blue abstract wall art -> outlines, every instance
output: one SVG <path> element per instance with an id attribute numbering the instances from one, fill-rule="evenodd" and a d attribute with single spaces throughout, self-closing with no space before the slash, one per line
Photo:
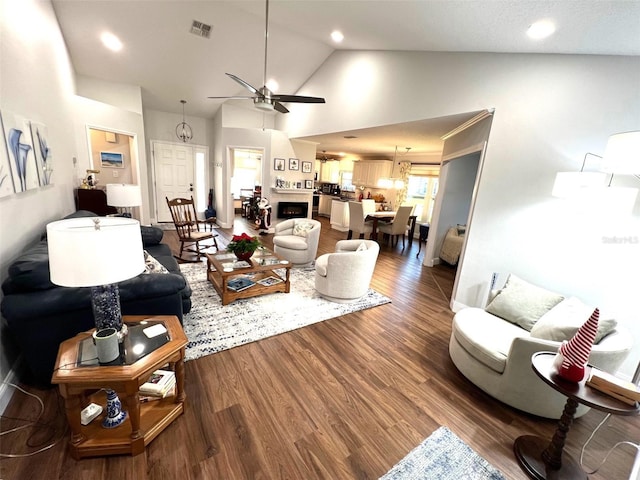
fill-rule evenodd
<path id="1" fill-rule="evenodd" d="M 35 153 L 39 182 L 41 186 L 45 186 L 51 184 L 51 178 L 53 171 L 52 165 L 51 148 L 49 148 L 47 127 L 41 123 L 31 122 L 31 132 L 33 144 L 35 149 Z"/>
<path id="2" fill-rule="evenodd" d="M 0 133 L 3 139 L 0 143 L 0 198 L 11 195 L 15 193 L 10 163 L 4 130 L 2 119 L 2 115 L 0 112 Z"/>
<path id="3" fill-rule="evenodd" d="M 4 131 L 4 136 L 8 149 L 9 161 L 14 190 L 17 193 L 40 187 L 40 177 L 30 130 L 30 122 L 22 117 L 8 112 L 4 111 L 2 115 Z"/>

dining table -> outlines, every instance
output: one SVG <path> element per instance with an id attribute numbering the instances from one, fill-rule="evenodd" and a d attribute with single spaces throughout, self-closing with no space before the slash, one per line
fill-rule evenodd
<path id="1" fill-rule="evenodd" d="M 388 222 L 386 223 L 393 221 L 397 212 L 395 211 L 378 211 L 376 212 L 370 213 L 365 217 L 365 221 L 372 221 L 372 226 L 371 239 L 377 241 L 378 241 L 377 235 L 378 221 Z M 417 215 L 411 215 L 409 218 L 409 246 L 413 245 L 412 244 L 417 219 Z"/>

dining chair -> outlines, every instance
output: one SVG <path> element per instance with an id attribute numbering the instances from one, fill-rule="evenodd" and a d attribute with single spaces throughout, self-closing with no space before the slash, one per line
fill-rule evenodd
<path id="1" fill-rule="evenodd" d="M 355 231 L 358 237 L 359 238 L 364 238 L 365 234 L 371 234 L 373 229 L 373 225 L 371 221 L 365 221 L 366 214 L 364 210 L 364 202 L 354 201 L 349 201 L 349 227 L 347 239 L 351 239 Z M 375 201 L 374 203 L 374 210 L 375 208 Z"/>
<path id="2" fill-rule="evenodd" d="M 392 222 L 379 224 L 378 231 L 391 237 L 391 245 L 393 246 L 397 245 L 399 236 L 402 236 L 403 246 L 403 250 L 405 247 L 405 237 L 409 227 L 408 222 L 414 208 L 411 204 L 406 206 L 401 206 L 400 205 Z"/>
<path id="3" fill-rule="evenodd" d="M 362 203 L 365 219 L 368 214 L 375 213 L 376 209 L 375 200 L 371 199 L 363 199 L 361 203 Z"/>
<path id="4" fill-rule="evenodd" d="M 214 246 L 218 249 L 216 238 L 218 235 L 212 232 L 202 231 L 199 228 L 200 224 L 205 224 L 205 220 L 198 220 L 193 197 L 189 199 L 183 198 L 175 198 L 170 200 L 165 196 L 181 245 L 179 254 L 175 257 L 184 262 L 199 262 L 204 249 L 210 248 Z M 197 260 L 187 259 L 182 257 L 184 251 L 192 252 L 197 254 Z M 212 245 L 201 246 L 200 242 L 210 239 L 214 242 Z M 190 248 L 185 247 L 186 244 L 192 244 Z"/>

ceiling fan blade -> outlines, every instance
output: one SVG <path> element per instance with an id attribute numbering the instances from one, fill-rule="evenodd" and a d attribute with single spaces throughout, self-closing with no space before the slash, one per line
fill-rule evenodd
<path id="1" fill-rule="evenodd" d="M 209 96 L 208 99 L 252 99 L 256 97 L 250 96 Z"/>
<path id="2" fill-rule="evenodd" d="M 276 110 L 281 113 L 288 113 L 289 111 L 285 106 L 280 103 L 276 101 L 273 103 L 275 110 Z"/>
<path id="3" fill-rule="evenodd" d="M 262 96 L 258 89 L 257 89 L 243 80 L 236 76 L 232 74 L 228 73 L 225 74 L 228 75 L 228 76 L 238 83 L 243 86 L 254 94 L 260 96 Z"/>
<path id="4" fill-rule="evenodd" d="M 300 96 L 296 95 L 275 94 L 270 96 L 274 100 L 282 102 L 301 103 L 325 103 L 325 99 L 320 97 Z"/>

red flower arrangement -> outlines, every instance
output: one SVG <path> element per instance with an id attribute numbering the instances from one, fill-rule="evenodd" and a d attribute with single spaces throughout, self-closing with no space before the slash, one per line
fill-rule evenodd
<path id="1" fill-rule="evenodd" d="M 230 243 L 228 244 L 227 249 L 229 251 L 237 254 L 248 253 L 253 253 L 261 244 L 258 238 L 254 236 L 250 236 L 245 233 L 240 234 L 242 235 L 234 235 Z"/>

